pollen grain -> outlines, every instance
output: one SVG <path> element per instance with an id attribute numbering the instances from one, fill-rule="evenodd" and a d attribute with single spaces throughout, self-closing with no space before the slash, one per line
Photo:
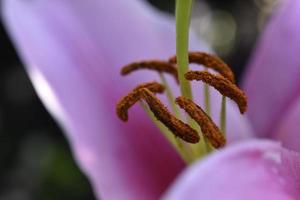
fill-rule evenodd
<path id="1" fill-rule="evenodd" d="M 142 94 L 143 98 L 147 103 L 150 109 L 158 120 L 164 124 L 174 135 L 189 143 L 198 143 L 200 139 L 199 135 L 198 135 L 197 131 L 192 128 L 187 124 L 178 119 L 169 112 L 168 110 L 158 98 L 149 90 L 145 88 L 144 88 L 140 90 Z"/>
<path id="2" fill-rule="evenodd" d="M 164 86 L 156 82 L 151 82 L 147 83 L 141 84 L 136 87 L 129 93 L 125 96 L 117 103 L 116 110 L 117 114 L 120 119 L 124 121 L 128 121 L 128 111 L 130 107 L 131 107 L 138 101 L 142 98 L 140 91 L 140 89 L 145 88 L 146 88 L 152 92 L 155 93 L 163 93 L 164 91 Z"/>
<path id="3" fill-rule="evenodd" d="M 204 52 L 189 52 L 188 56 L 189 58 L 189 63 L 193 63 L 202 65 L 208 68 L 210 68 L 214 70 L 229 80 L 233 83 L 235 82 L 235 79 L 234 74 L 230 68 L 223 60 L 218 57 L 214 55 L 209 54 Z M 177 60 L 176 56 L 174 56 L 169 59 L 169 61 L 170 63 L 174 64 L 178 61 Z"/>
<path id="4" fill-rule="evenodd" d="M 205 137 L 206 137 L 213 147 L 218 148 L 225 146 L 226 142 L 226 140 L 224 136 L 219 129 L 208 115 L 196 104 L 192 101 L 182 96 L 177 98 L 176 99 L 176 103 L 183 109 L 197 122 L 201 129 Z"/>
<path id="5" fill-rule="evenodd" d="M 190 71 L 185 74 L 185 78 L 188 80 L 192 81 L 193 80 L 202 81 L 207 84 L 213 87 L 217 90 L 223 95 L 230 98 L 231 99 L 236 102 L 238 106 L 240 111 L 242 114 L 246 112 L 247 108 L 247 98 L 244 92 L 240 89 L 234 84 L 227 79 L 220 75 L 215 75 L 205 71 Z"/>
<path id="6" fill-rule="evenodd" d="M 140 70 L 141 69 L 145 69 L 152 70 L 156 71 L 160 73 L 167 73 L 171 75 L 175 78 L 175 79 L 178 84 L 178 79 L 177 68 L 172 64 L 168 62 L 159 60 L 152 60 L 148 61 L 134 62 L 125 66 L 121 69 L 121 75 L 127 75 L 134 71 Z"/>

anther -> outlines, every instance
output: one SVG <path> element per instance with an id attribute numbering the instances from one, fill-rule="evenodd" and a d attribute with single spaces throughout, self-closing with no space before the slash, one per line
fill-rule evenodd
<path id="1" fill-rule="evenodd" d="M 219 129 L 208 115 L 196 104 L 192 101 L 186 98 L 181 96 L 181 97 L 176 98 L 176 103 L 183 109 L 197 122 L 201 129 L 204 135 L 212 145 L 213 147 L 218 148 L 225 146 L 226 142 L 226 140 L 224 136 Z"/>
<path id="2" fill-rule="evenodd" d="M 168 110 L 156 96 L 149 90 L 145 88 L 144 88 L 140 90 L 142 94 L 143 98 L 147 103 L 150 109 L 158 120 L 162 122 L 174 135 L 189 143 L 198 143 L 200 139 L 200 138 L 197 132 L 187 124 L 178 119 L 169 112 Z"/>
<path id="3" fill-rule="evenodd" d="M 228 97 L 236 102 L 238 106 L 241 113 L 243 114 L 247 109 L 247 98 L 244 92 L 240 89 L 234 84 L 227 79 L 222 76 L 218 75 L 215 75 L 208 72 L 202 71 L 190 71 L 185 74 L 185 78 L 188 80 L 198 80 L 202 81 L 207 84 L 210 85 L 220 92 L 224 96 Z"/>
<path id="4" fill-rule="evenodd" d="M 130 64 L 123 67 L 121 71 L 121 75 L 126 75 L 134 71 L 136 71 L 140 69 L 147 69 L 156 71 L 160 73 L 168 73 L 172 75 L 175 79 L 177 83 L 178 82 L 178 78 L 177 69 L 173 64 L 163 61 L 157 60 L 150 60 L 152 61 L 147 61 L 135 62 Z"/>
<path id="5" fill-rule="evenodd" d="M 214 55 L 209 54 L 204 52 L 189 52 L 189 63 L 193 63 L 203 65 L 208 68 L 210 68 L 214 70 L 229 80 L 233 83 L 235 82 L 235 79 L 234 74 L 230 68 L 223 60 L 218 57 Z M 174 64 L 178 61 L 177 60 L 176 56 L 174 56 L 169 59 L 170 64 L 171 63 Z"/>
<path id="6" fill-rule="evenodd" d="M 126 121 L 128 120 L 128 109 L 132 106 L 138 101 L 142 98 L 141 94 L 139 90 L 142 88 L 146 88 L 150 90 L 151 92 L 156 93 L 160 93 L 164 92 L 164 86 L 156 82 L 148 82 L 150 83 L 146 83 L 139 85 L 133 89 L 130 93 L 123 97 L 118 103 L 116 107 L 116 111 L 118 116 L 121 120 Z"/>

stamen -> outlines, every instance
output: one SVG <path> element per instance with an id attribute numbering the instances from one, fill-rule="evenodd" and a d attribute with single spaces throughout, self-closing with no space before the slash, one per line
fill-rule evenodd
<path id="1" fill-rule="evenodd" d="M 176 103 L 190 115 L 199 125 L 204 135 L 215 148 L 219 148 L 224 146 L 226 142 L 225 138 L 219 129 L 208 115 L 196 104 L 192 101 L 186 98 L 181 96 L 181 97 L 176 98 Z"/>
<path id="2" fill-rule="evenodd" d="M 156 82 L 148 82 L 150 83 L 146 83 L 139 85 L 133 89 L 130 93 L 123 97 L 118 103 L 116 107 L 117 114 L 120 119 L 124 121 L 127 121 L 128 119 L 128 111 L 130 107 L 131 107 L 138 101 L 142 98 L 141 94 L 139 90 L 143 88 L 146 88 L 150 90 L 151 92 L 156 93 L 160 93 L 164 92 L 164 86 Z"/>
<path id="3" fill-rule="evenodd" d="M 198 64 L 203 65 L 208 68 L 210 68 L 216 71 L 229 80 L 233 83 L 235 82 L 235 79 L 234 74 L 228 65 L 224 62 L 219 57 L 209 54 L 202 52 L 189 52 L 189 63 L 194 63 Z M 169 59 L 170 64 L 171 63 L 174 64 L 178 61 L 177 60 L 176 56 L 174 56 Z"/>
<path id="4" fill-rule="evenodd" d="M 144 99 L 157 119 L 163 123 L 174 135 L 189 143 L 198 143 L 200 139 L 200 138 L 197 132 L 187 124 L 186 124 L 172 115 L 168 110 L 156 96 L 149 90 L 145 88 L 144 88 L 140 90 Z"/>
<path id="5" fill-rule="evenodd" d="M 200 80 L 210 85 L 220 92 L 223 95 L 228 97 L 236 102 L 238 106 L 241 113 L 243 114 L 247 109 L 247 98 L 244 92 L 240 89 L 234 84 L 227 79 L 222 76 L 218 75 L 211 74 L 211 73 L 203 71 L 190 71 L 185 74 L 185 78 L 188 80 Z"/>
<path id="6" fill-rule="evenodd" d="M 122 68 L 121 73 L 122 75 L 126 75 L 134 71 L 141 69 L 147 69 L 156 71 L 161 73 L 163 72 L 171 74 L 175 79 L 178 84 L 178 77 L 177 68 L 173 65 L 170 63 L 164 61 L 156 60 L 150 60 L 152 61 L 147 61 L 135 62 L 125 66 Z"/>

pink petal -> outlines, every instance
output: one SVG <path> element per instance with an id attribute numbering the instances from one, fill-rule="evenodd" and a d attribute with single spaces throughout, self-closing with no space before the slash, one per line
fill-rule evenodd
<path id="1" fill-rule="evenodd" d="M 204 160 L 196 163 L 182 174 L 167 193 L 164 199 L 187 199 L 191 200 L 195 199 L 212 200 L 220 199 L 225 200 L 272 200 L 294 200 L 300 198 L 300 154 L 281 148 L 279 144 L 275 142 L 254 140 L 247 142 L 238 144 L 218 152 Z"/>
<path id="2" fill-rule="evenodd" d="M 282 142 L 283 146 L 289 149 L 291 149 L 295 151 L 300 152 L 300 147 L 299 132 L 300 128 L 299 124 L 300 114 L 300 95 L 294 102 L 287 110 L 285 115 L 279 126 L 278 126 L 273 135 L 273 138 L 277 140 Z"/>
<path id="3" fill-rule="evenodd" d="M 121 79 L 119 72 L 121 66 L 133 60 L 168 56 L 174 52 L 174 27 L 164 18 L 140 1 L 58 0 L 45 1 L 37 0 L 32 1 L 6 0 L 3 5 L 4 17 L 10 32 L 27 67 L 28 72 L 38 93 L 47 107 L 65 129 L 78 163 L 91 181 L 97 196 L 109 199 L 133 199 L 138 198 L 153 199 L 159 196 L 184 166 L 182 161 L 153 125 L 141 109 L 134 108 L 130 114 L 130 121 L 126 124 L 117 119 L 115 112 L 116 101 L 138 83 L 153 80 L 153 76 L 144 76 L 139 74 L 130 78 Z"/>
<path id="4" fill-rule="evenodd" d="M 299 55 L 300 47 L 300 28 L 299 24 L 300 14 L 300 1 L 294 0 L 286 0 L 276 14 L 272 18 L 261 38 L 258 46 L 256 49 L 253 57 L 246 74 L 244 85 L 249 98 L 249 115 L 258 136 L 270 136 L 276 129 L 276 124 L 279 124 L 287 109 L 293 101 L 300 91 L 300 59 Z"/>

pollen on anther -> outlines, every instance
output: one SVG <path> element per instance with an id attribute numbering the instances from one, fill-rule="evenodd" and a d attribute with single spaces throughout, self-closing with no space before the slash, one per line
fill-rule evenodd
<path id="1" fill-rule="evenodd" d="M 204 135 L 212 145 L 213 147 L 218 148 L 225 146 L 226 142 L 226 140 L 224 136 L 219 129 L 208 115 L 196 104 L 192 101 L 186 98 L 181 96 L 181 97 L 176 98 L 176 103 L 190 115 L 199 125 Z"/>
<path id="2" fill-rule="evenodd" d="M 121 120 L 126 121 L 128 120 L 128 111 L 130 107 L 131 107 L 142 98 L 140 91 L 140 89 L 145 88 L 149 89 L 151 92 L 156 93 L 163 93 L 164 91 L 164 86 L 156 82 L 151 82 L 147 83 L 141 84 L 136 87 L 129 93 L 125 96 L 117 103 L 116 110 L 118 116 Z"/>
<path id="3" fill-rule="evenodd" d="M 158 98 L 149 90 L 145 88 L 140 90 L 142 92 L 143 98 L 146 102 L 156 118 L 161 122 L 176 136 L 187 142 L 192 143 L 198 143 L 200 139 L 199 135 L 198 135 L 197 131 L 192 128 L 187 124 L 178 119 L 169 112 L 168 110 Z"/>
<path id="4" fill-rule="evenodd" d="M 176 82 L 178 82 L 178 78 L 177 69 L 174 65 L 168 62 L 159 60 L 149 60 L 151 61 L 146 61 L 136 62 L 129 64 L 123 67 L 121 71 L 121 75 L 125 75 L 129 74 L 134 71 L 140 70 L 141 69 L 145 69 L 152 70 L 156 71 L 160 73 L 167 73 L 171 75 L 175 78 Z"/>
<path id="5" fill-rule="evenodd" d="M 185 74 L 185 78 L 190 81 L 195 80 L 202 81 L 207 84 L 213 87 L 217 90 L 223 95 L 230 98 L 231 99 L 236 102 L 238 106 L 240 111 L 242 114 L 246 112 L 247 108 L 247 98 L 244 92 L 240 89 L 234 84 L 227 79 L 222 76 L 218 75 L 215 75 L 208 72 L 202 71 L 190 71 Z"/>
<path id="6" fill-rule="evenodd" d="M 223 60 L 218 57 L 214 55 L 209 54 L 204 52 L 189 52 L 188 57 L 189 55 L 189 63 L 193 63 L 202 65 L 208 68 L 210 68 L 214 70 L 229 80 L 234 83 L 235 81 L 235 79 L 234 74 L 230 68 Z M 169 62 L 174 64 L 175 62 L 176 64 L 177 60 L 176 56 L 174 56 L 169 59 Z"/>

